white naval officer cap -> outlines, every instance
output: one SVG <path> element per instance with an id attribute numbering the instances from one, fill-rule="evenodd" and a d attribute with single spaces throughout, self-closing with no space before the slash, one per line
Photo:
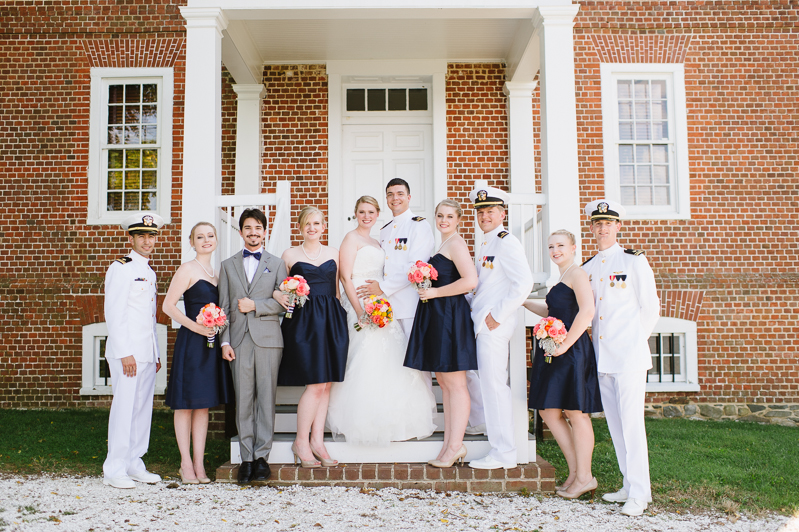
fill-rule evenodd
<path id="1" fill-rule="evenodd" d="M 626 210 L 621 204 L 612 200 L 604 199 L 598 199 L 587 204 L 584 209 L 585 214 L 589 217 L 591 221 L 602 220 L 609 220 L 620 221 L 626 214 Z"/>
<path id="2" fill-rule="evenodd" d="M 158 233 L 160 229 L 164 225 L 164 221 L 162 217 L 153 213 L 146 212 L 142 213 L 133 214 L 122 221 L 121 228 L 127 231 L 131 234 L 136 233 Z"/>
<path id="3" fill-rule="evenodd" d="M 475 209 L 479 209 L 484 207 L 497 206 L 506 206 L 509 202 L 510 198 L 509 194 L 497 188 L 491 187 L 479 187 L 470 192 L 469 197 Z"/>

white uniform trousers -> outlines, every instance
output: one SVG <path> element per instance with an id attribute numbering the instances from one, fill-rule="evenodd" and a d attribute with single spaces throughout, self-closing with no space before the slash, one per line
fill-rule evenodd
<path id="1" fill-rule="evenodd" d="M 412 331 L 415 318 L 404 318 L 396 320 L 400 326 L 407 339 L 409 339 Z M 421 375 L 428 387 L 428 388 L 432 390 L 432 373 L 425 371 L 420 371 Z"/>
<path id="2" fill-rule="evenodd" d="M 623 488 L 628 492 L 628 497 L 647 502 L 652 502 L 647 442 L 644 418 L 644 412 L 647 370 L 619 373 L 599 373 L 599 381 L 601 397 L 606 419 L 615 449 L 620 470 L 623 476 Z"/>
<path id="3" fill-rule="evenodd" d="M 108 436 L 108 454 L 103 466 L 104 477 L 109 478 L 122 477 L 147 471 L 141 458 L 147 451 L 150 437 L 156 369 L 156 363 L 137 362 L 136 376 L 128 377 L 123 374 L 121 359 L 108 359 L 113 393 L 113 399 L 109 417 Z"/>
<path id="4" fill-rule="evenodd" d="M 484 423 L 491 448 L 489 456 L 503 463 L 517 463 L 517 455 L 514 434 L 511 390 L 509 382 L 509 342 L 516 325 L 515 313 L 492 332 L 485 328 L 476 336 L 478 371 L 467 371 L 467 384 L 471 399 L 471 406 L 469 422 L 470 426 L 476 427 Z"/>

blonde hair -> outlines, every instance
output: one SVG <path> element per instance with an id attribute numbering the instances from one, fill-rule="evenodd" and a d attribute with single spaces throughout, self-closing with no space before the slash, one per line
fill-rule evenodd
<path id="1" fill-rule="evenodd" d="M 189 235 L 190 242 L 193 242 L 197 228 L 201 226 L 208 226 L 212 228 L 215 237 L 217 233 L 215 226 L 211 223 L 202 221 L 197 223 L 192 227 L 192 228 L 190 232 L 190 237 Z"/>
<path id="2" fill-rule="evenodd" d="M 550 234 L 550 237 L 558 235 L 566 236 L 570 241 L 572 245 L 576 245 L 576 238 L 574 234 L 567 230 L 563 229 L 560 229 L 555 231 Z"/>
<path id="3" fill-rule="evenodd" d="M 462 208 L 458 202 L 452 199 L 447 198 L 441 201 L 436 207 L 434 213 L 437 214 L 440 208 L 443 206 L 449 207 L 455 210 L 456 214 L 459 219 L 463 216 L 463 212 Z"/>
<path id="4" fill-rule="evenodd" d="M 325 224 L 325 217 L 322 211 L 314 205 L 309 205 L 304 207 L 300 212 L 298 218 L 298 225 L 301 231 L 311 216 L 315 215 L 319 215 L 323 224 Z"/>
<path id="5" fill-rule="evenodd" d="M 361 203 L 365 203 L 370 205 L 374 207 L 379 214 L 380 210 L 380 206 L 378 201 L 371 196 L 365 195 L 359 198 L 356 201 L 354 210 L 354 214 L 358 214 L 357 213 L 358 208 Z"/>

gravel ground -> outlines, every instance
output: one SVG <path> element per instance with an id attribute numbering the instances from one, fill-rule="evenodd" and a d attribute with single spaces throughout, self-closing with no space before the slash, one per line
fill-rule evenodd
<path id="1" fill-rule="evenodd" d="M 152 485 L 138 484 L 133 490 L 119 490 L 104 486 L 99 478 L 55 478 L 39 477 L 0 477 L 0 532 L 37 530 L 70 531 L 128 530 L 133 531 L 190 530 L 194 532 L 250 528 L 269 531 L 362 530 L 438 530 L 609 531 L 703 531 L 710 530 L 799 532 L 799 517 L 790 518 L 776 515 L 763 519 L 739 518 L 733 522 L 727 516 L 710 514 L 693 515 L 649 512 L 639 519 L 619 515 L 619 505 L 511 495 L 503 496 L 388 489 L 376 491 L 347 488 L 308 488 L 297 486 L 282 489 L 267 487 L 242 488 L 233 484 L 220 484 L 185 486 L 168 482 Z"/>

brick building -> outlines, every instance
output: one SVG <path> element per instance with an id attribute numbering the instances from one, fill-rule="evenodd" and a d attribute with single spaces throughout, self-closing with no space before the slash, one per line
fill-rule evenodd
<path id="1" fill-rule="evenodd" d="M 384 181 L 398 174 L 412 181 L 416 212 L 431 215 L 434 204 L 447 195 L 464 202 L 477 180 L 507 189 L 534 211 L 529 221 L 542 235 L 562 226 L 582 235 L 584 258 L 594 253 L 580 205 L 603 195 L 623 201 L 631 214 L 620 235 L 623 246 L 645 250 L 655 272 L 664 310 L 655 336 L 648 399 L 654 413 L 796 421 L 799 401 L 797 260 L 797 171 L 799 164 L 799 11 L 795 2 L 744 0 L 693 2 L 581 1 L 503 2 L 501 7 L 465 7 L 448 0 L 427 8 L 427 2 L 358 1 L 336 9 L 336 2 L 259 0 L 190 0 L 182 5 L 164 0 L 39 2 L 14 0 L 2 4 L 0 99 L 0 309 L 7 320 L 0 341 L 0 408 L 45 408 L 108 405 L 110 398 L 100 359 L 103 343 L 103 276 L 110 261 L 126 251 L 126 241 L 117 224 L 129 211 L 153 208 L 169 220 L 153 262 L 162 295 L 180 262 L 191 259 L 185 232 L 199 219 L 221 222 L 220 195 L 289 194 L 291 219 L 304 204 L 317 204 L 329 215 L 329 241 L 335 246 L 349 227 L 347 217 L 356 193 L 380 196 Z M 549 262 L 532 234 L 531 263 L 541 283 L 549 279 Z M 290 234 L 276 207 L 271 213 L 275 242 L 286 244 Z M 175 336 L 168 319 L 160 314 L 162 347 L 167 353 Z M 162 393 L 167 379 L 163 370 L 156 391 Z M 476 232 L 468 215 L 463 231 Z"/>

